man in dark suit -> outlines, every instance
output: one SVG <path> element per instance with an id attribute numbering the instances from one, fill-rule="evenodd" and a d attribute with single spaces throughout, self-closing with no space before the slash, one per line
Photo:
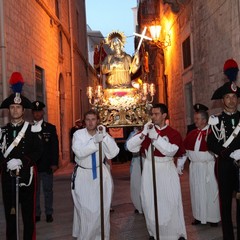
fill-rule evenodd
<path id="1" fill-rule="evenodd" d="M 46 221 L 51 223 L 53 220 L 52 213 L 53 215 L 53 173 L 57 170 L 58 166 L 59 156 L 59 145 L 58 138 L 55 126 L 43 120 L 45 104 L 39 101 L 32 102 L 32 113 L 34 122 L 34 126 L 37 132 L 41 132 L 43 144 L 43 152 L 40 158 L 37 162 L 38 177 L 37 180 L 38 186 L 37 190 L 36 203 L 36 222 L 40 221 L 41 215 L 40 199 L 41 185 L 42 185 L 44 196 L 45 207 Z"/>

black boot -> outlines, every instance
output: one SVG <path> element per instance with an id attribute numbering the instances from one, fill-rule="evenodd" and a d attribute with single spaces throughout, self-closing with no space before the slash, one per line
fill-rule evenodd
<path id="1" fill-rule="evenodd" d="M 198 220 L 196 219 L 195 219 L 194 220 L 192 223 L 192 225 L 198 225 L 202 223 Z"/>
<path id="2" fill-rule="evenodd" d="M 53 222 L 53 219 L 52 215 L 46 215 L 46 222 L 50 223 Z"/>

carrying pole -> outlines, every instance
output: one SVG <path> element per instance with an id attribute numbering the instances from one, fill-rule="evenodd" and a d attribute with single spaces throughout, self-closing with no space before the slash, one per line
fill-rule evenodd
<path id="1" fill-rule="evenodd" d="M 104 207 L 103 190 L 103 171 L 102 166 L 103 168 L 102 157 L 102 142 L 99 142 L 99 164 L 100 180 L 100 206 L 101 222 L 101 239 L 104 240 L 104 236 L 105 232 L 104 227 Z M 102 131 L 102 129 L 99 129 L 99 131 Z"/>
<path id="2" fill-rule="evenodd" d="M 155 222 L 156 236 L 156 240 L 160 240 L 159 232 L 159 228 L 158 211 L 158 206 L 157 195 L 156 178 L 155 162 L 154 157 L 154 148 L 152 140 L 151 143 L 151 149 L 152 165 L 152 172 L 153 188 L 154 201 L 155 217 Z"/>

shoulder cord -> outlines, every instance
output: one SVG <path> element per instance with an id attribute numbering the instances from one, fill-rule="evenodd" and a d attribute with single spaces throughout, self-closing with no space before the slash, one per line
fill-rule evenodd
<path id="1" fill-rule="evenodd" d="M 3 154 L 6 150 L 7 145 L 6 144 L 6 135 L 4 134 L 3 136 L 3 140 L 1 146 L 1 151 Z"/>
<path id="2" fill-rule="evenodd" d="M 224 139 L 224 143 L 226 140 L 225 130 L 224 125 L 222 120 L 221 123 L 220 129 L 215 125 L 211 125 L 212 130 L 217 140 L 219 141 Z"/>
<path id="3" fill-rule="evenodd" d="M 30 176 L 28 184 L 24 183 L 20 183 L 19 186 L 20 187 L 25 186 L 23 187 L 27 187 L 31 184 L 33 177 L 33 166 L 31 166 L 30 169 Z"/>

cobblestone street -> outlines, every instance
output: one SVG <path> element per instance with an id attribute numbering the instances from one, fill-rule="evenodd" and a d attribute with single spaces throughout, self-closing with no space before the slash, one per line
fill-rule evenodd
<path id="1" fill-rule="evenodd" d="M 115 163 L 113 166 L 112 172 L 114 183 L 114 193 L 112 205 L 114 212 L 111 213 L 111 240 L 147 240 L 149 236 L 146 228 L 144 216 L 139 214 L 134 214 L 134 208 L 131 202 L 129 185 L 129 162 L 123 164 Z M 41 220 L 37 225 L 37 239 L 40 240 L 71 240 L 76 239 L 71 236 L 72 226 L 73 203 L 72 201 L 70 189 L 70 175 L 74 166 L 70 165 L 63 169 L 59 169 L 55 175 L 54 186 L 54 223 L 46 223 L 44 214 L 41 219 Z M 188 240 L 221 240 L 221 227 L 210 227 L 210 225 L 203 225 L 193 226 L 191 225 L 192 219 L 188 180 L 188 169 L 186 169 L 181 177 L 182 192 L 183 198 L 185 219 L 188 237 Z M 0 221 L 0 233 L 1 239 L 5 240 L 5 222 L 3 208 L 2 198 L 0 195 L 0 212 L 1 216 Z M 20 220 L 20 228 L 22 232 L 22 225 Z"/>

